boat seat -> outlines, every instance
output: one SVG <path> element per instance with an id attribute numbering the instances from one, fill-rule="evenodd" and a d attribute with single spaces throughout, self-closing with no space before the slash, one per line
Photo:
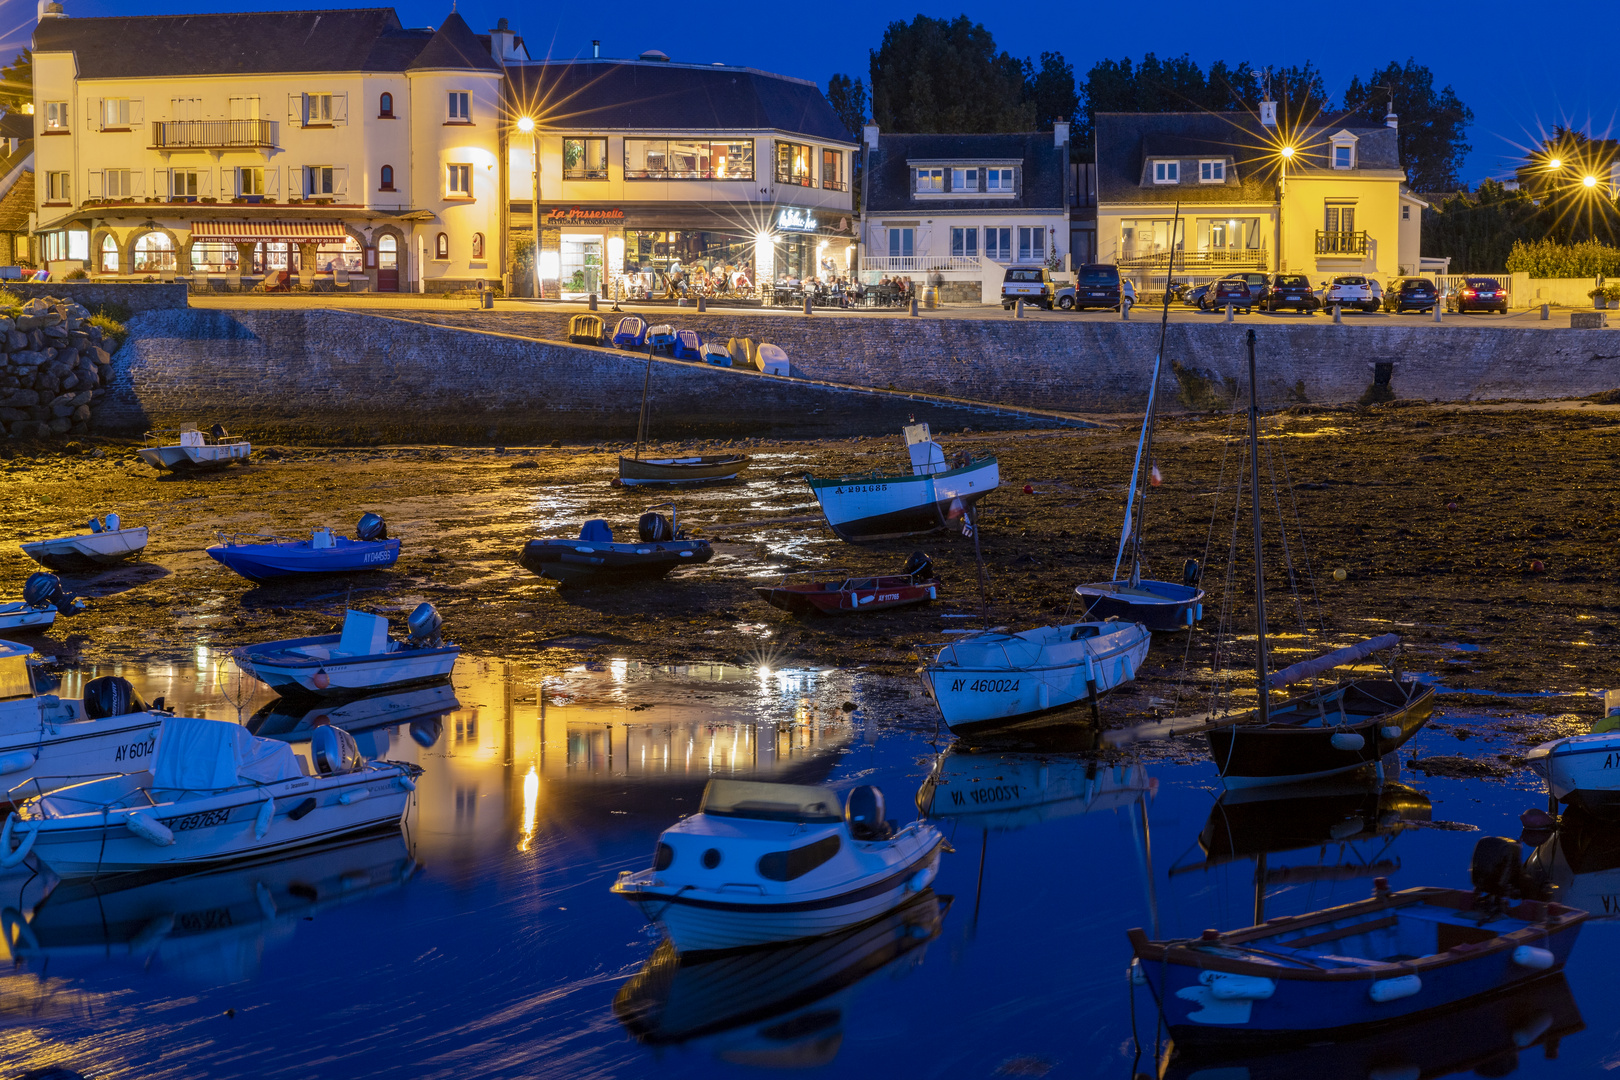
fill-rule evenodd
<path id="1" fill-rule="evenodd" d="M 609 543 L 613 542 L 613 534 L 610 526 L 603 519 L 592 519 L 583 524 L 579 537 L 581 541 Z"/>
<path id="2" fill-rule="evenodd" d="M 388 651 L 387 620 L 381 616 L 351 610 L 346 612 L 339 644 L 333 651 L 333 655 L 360 656 L 377 655 Z"/>

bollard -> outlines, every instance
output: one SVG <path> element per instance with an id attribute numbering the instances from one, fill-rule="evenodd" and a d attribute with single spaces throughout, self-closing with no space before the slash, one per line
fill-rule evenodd
<path id="1" fill-rule="evenodd" d="M 1120 317 L 1122 321 L 1128 321 L 1130 317 L 1130 309 L 1131 305 L 1122 299 L 1120 306 Z"/>
<path id="2" fill-rule="evenodd" d="M 1228 324 L 1234 322 L 1234 305 L 1230 303 L 1225 305 L 1225 320 Z"/>
<path id="3" fill-rule="evenodd" d="M 812 315 L 812 301 L 810 297 L 806 296 L 803 301 L 803 314 L 808 315 Z"/>
<path id="4" fill-rule="evenodd" d="M 914 317 L 919 316 L 918 300 L 914 297 L 913 297 L 910 303 L 910 315 Z"/>
<path id="5" fill-rule="evenodd" d="M 697 310 L 700 314 L 706 312 L 706 297 L 699 296 L 697 300 Z"/>
<path id="6" fill-rule="evenodd" d="M 1442 322 L 1443 307 L 1438 301 L 1433 309 L 1433 320 L 1438 323 Z"/>
<path id="7" fill-rule="evenodd" d="M 588 303 L 588 310 L 593 311 L 598 311 L 598 295 L 594 292 L 589 294 Z"/>
<path id="8" fill-rule="evenodd" d="M 1333 320 L 1335 324 L 1342 324 L 1342 305 L 1335 303 L 1333 306 Z"/>
<path id="9" fill-rule="evenodd" d="M 1020 319 L 1024 318 L 1024 304 L 1022 299 L 1015 300 L 1015 318 Z"/>
<path id="10" fill-rule="evenodd" d="M 680 296 L 677 300 L 677 307 L 685 307 L 687 303 L 686 298 Z"/>
<path id="11" fill-rule="evenodd" d="M 1550 321 L 1550 304 L 1545 303 L 1541 305 L 1540 314 L 1540 321 Z"/>

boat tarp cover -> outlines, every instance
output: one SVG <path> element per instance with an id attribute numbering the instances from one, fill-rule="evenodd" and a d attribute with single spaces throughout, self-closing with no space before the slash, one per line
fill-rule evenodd
<path id="1" fill-rule="evenodd" d="M 154 771 L 154 787 L 189 790 L 214 790 L 235 787 L 245 783 L 267 783 L 298 778 L 303 775 L 297 756 L 288 743 L 255 737 L 235 723 L 190 717 L 170 717 L 163 721 Z"/>
<path id="2" fill-rule="evenodd" d="M 836 821 L 842 817 L 842 803 L 836 792 L 816 786 L 721 779 L 711 779 L 705 789 L 700 812 L 722 816 L 767 818 L 773 820 L 816 821 Z"/>
<path id="3" fill-rule="evenodd" d="M 1380 651 L 1394 647 L 1401 640 L 1396 634 L 1385 634 L 1290 666 L 1274 673 L 1269 677 L 1268 686 L 1273 689 L 1303 681 L 1340 665 L 1352 663 Z"/>

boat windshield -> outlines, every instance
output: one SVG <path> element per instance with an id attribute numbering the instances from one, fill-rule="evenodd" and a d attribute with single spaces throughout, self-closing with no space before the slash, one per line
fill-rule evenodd
<path id="1" fill-rule="evenodd" d="M 6 700 L 33 697 L 33 690 L 27 666 L 26 653 L 17 655 L 0 657 L 0 700 Z"/>
<path id="2" fill-rule="evenodd" d="M 707 784 L 699 811 L 705 815 L 789 822 L 826 823 L 840 821 L 842 816 L 841 801 L 835 792 L 815 786 L 718 779 L 712 779 Z"/>

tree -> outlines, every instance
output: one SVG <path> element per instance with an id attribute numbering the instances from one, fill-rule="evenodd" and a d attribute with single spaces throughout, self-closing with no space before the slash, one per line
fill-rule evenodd
<path id="1" fill-rule="evenodd" d="M 879 49 L 869 51 L 872 119 L 886 131 L 925 133 L 962 133 L 1028 131 L 1035 125 L 1035 104 L 1024 99 L 1024 65 L 1004 51 L 997 50 L 991 33 L 962 14 L 950 22 L 918 14 L 909 24 L 898 21 L 888 24 Z"/>
<path id="2" fill-rule="evenodd" d="M 1450 84 L 1437 91 L 1430 70 L 1410 57 L 1404 65 L 1393 61 L 1371 75 L 1366 82 L 1353 77 L 1343 97 L 1346 110 L 1380 123 L 1391 106 L 1398 117 L 1398 142 L 1400 157 L 1408 183 L 1416 191 L 1447 191 L 1461 188 L 1459 174 L 1464 158 L 1472 148 L 1465 140 L 1466 129 L 1474 120 L 1473 112 L 1462 102 Z"/>
<path id="3" fill-rule="evenodd" d="M 834 74 L 828 81 L 827 100 L 843 125 L 852 138 L 859 140 L 867 118 L 868 102 L 866 87 L 862 80 L 842 74 Z"/>
<path id="4" fill-rule="evenodd" d="M 32 51 L 24 48 L 10 63 L 0 68 L 0 108 L 9 113 L 21 113 L 25 104 L 31 105 L 33 99 L 32 88 Z"/>
<path id="5" fill-rule="evenodd" d="M 1073 67 L 1057 52 L 1041 52 L 1038 70 L 1029 59 L 1024 62 L 1024 100 L 1034 104 L 1036 126 L 1040 130 L 1051 130 L 1056 119 L 1075 120 L 1078 98 Z"/>
<path id="6" fill-rule="evenodd" d="M 1451 273 L 1503 273 L 1509 253 L 1518 241 L 1538 241 L 1546 237 L 1546 228 L 1535 201 L 1524 191 L 1509 190 L 1497 182 L 1486 180 L 1473 195 L 1459 194 L 1448 197 L 1423 212 L 1421 226 L 1421 249 L 1425 257 L 1451 257 Z"/>

